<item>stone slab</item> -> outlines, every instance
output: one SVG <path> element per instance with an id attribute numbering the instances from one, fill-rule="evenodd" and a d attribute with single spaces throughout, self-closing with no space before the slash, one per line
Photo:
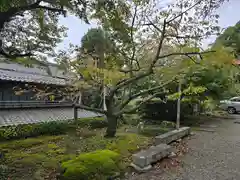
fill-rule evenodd
<path id="1" fill-rule="evenodd" d="M 141 168 L 147 167 L 153 163 L 154 163 L 168 156 L 172 151 L 172 147 L 166 144 L 158 144 L 160 145 L 150 147 L 149 149 L 141 151 L 137 153 L 132 156 L 133 164 Z"/>
<path id="2" fill-rule="evenodd" d="M 177 130 L 177 129 L 163 134 L 155 137 L 155 143 L 156 145 L 161 144 L 168 144 L 181 138 L 190 134 L 190 127 L 182 127 Z"/>
<path id="3" fill-rule="evenodd" d="M 152 165 L 147 165 L 149 166 L 143 167 L 143 168 L 138 166 L 133 163 L 131 163 L 130 166 L 135 169 L 138 173 L 143 173 L 148 171 L 152 169 Z"/>

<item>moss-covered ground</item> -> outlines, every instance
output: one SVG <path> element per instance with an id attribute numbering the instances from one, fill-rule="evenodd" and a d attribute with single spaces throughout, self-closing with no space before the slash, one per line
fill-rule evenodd
<path id="1" fill-rule="evenodd" d="M 152 137 L 125 132 L 126 126 L 119 129 L 115 138 L 108 139 L 104 138 L 105 128 L 96 130 L 85 128 L 78 128 L 63 135 L 53 136 L 40 136 L 33 138 L 31 138 L 1 142 L 0 145 L 0 179 L 15 180 L 56 180 L 59 174 L 61 162 L 66 161 L 82 153 L 87 152 L 104 149 L 108 149 L 116 152 L 120 154 L 124 165 L 129 164 L 131 154 L 139 149 L 147 147 L 152 142 Z"/>

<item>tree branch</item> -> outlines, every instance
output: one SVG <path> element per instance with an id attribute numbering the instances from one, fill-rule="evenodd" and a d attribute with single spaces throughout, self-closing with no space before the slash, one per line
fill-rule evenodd
<path id="1" fill-rule="evenodd" d="M 152 26 L 161 33 L 162 33 L 162 30 L 159 28 L 147 17 L 147 18 L 149 22 L 149 23 L 143 25 L 147 25 L 147 26 L 151 25 Z"/>
<path id="2" fill-rule="evenodd" d="M 135 94 L 133 95 L 132 95 L 120 105 L 120 109 L 122 109 L 132 100 L 142 95 L 149 94 L 147 93 L 153 92 L 160 89 L 169 84 L 175 80 L 176 76 L 173 76 L 175 77 L 170 80 L 158 86 L 151 88 Z M 163 93 L 162 91 L 161 93 Z"/>
<path id="3" fill-rule="evenodd" d="M 139 104 L 133 108 L 129 110 L 121 111 L 122 114 L 130 114 L 136 111 L 137 110 L 144 104 L 148 101 L 152 99 L 158 95 L 164 93 L 162 92 L 158 92 L 154 94 L 149 97 L 145 100 L 143 101 Z"/>
<path id="4" fill-rule="evenodd" d="M 133 82 L 138 80 L 151 74 L 152 74 L 153 71 L 151 70 L 152 71 L 148 71 L 144 73 L 139 73 L 138 75 L 128 79 L 117 85 L 110 91 L 109 95 L 109 99 L 112 99 L 114 95 L 115 92 L 119 89 Z"/>
<path id="5" fill-rule="evenodd" d="M 162 32 L 160 41 L 158 46 L 156 55 L 149 68 L 149 70 L 150 72 L 158 60 L 160 58 L 158 58 L 160 54 L 162 47 L 165 37 L 167 23 L 165 18 L 164 21 Z"/>
<path id="6" fill-rule="evenodd" d="M 188 56 L 189 57 L 191 55 L 200 55 L 210 53 L 215 52 L 217 51 L 213 51 L 212 49 L 212 51 L 198 52 L 190 52 L 182 53 L 180 52 L 176 53 L 172 53 L 165 55 L 159 56 L 159 59 L 166 58 L 167 57 L 181 55 Z"/>
<path id="7" fill-rule="evenodd" d="M 112 100 L 114 95 L 117 90 L 129 84 L 145 77 L 152 74 L 153 72 L 154 65 L 155 65 L 159 58 L 159 57 L 162 47 L 165 36 L 167 23 L 166 24 L 166 20 L 164 20 L 163 28 L 160 40 L 155 57 L 150 65 L 148 69 L 145 73 L 140 73 L 137 75 L 127 80 L 122 82 L 123 83 L 120 83 L 111 90 L 109 94 L 109 98 L 110 102 Z"/>
<path id="8" fill-rule="evenodd" d="M 133 34 L 133 28 L 134 26 L 137 13 L 137 5 L 135 5 L 133 19 L 132 18 L 131 29 L 130 35 L 131 37 L 133 51 L 132 54 L 130 61 L 130 77 L 134 76 L 133 75 L 132 67 L 133 61 L 135 57 L 136 49 L 136 47 L 134 43 Z"/>
<path id="9" fill-rule="evenodd" d="M 180 17 L 187 12 L 193 8 L 197 5 L 201 3 L 203 0 L 200 0 L 198 1 L 194 4 L 184 11 L 180 13 L 168 21 L 167 22 L 168 24 L 175 20 L 176 19 Z"/>

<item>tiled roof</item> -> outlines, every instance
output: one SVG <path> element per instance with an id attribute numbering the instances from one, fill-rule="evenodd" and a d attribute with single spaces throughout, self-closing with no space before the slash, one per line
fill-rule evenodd
<path id="1" fill-rule="evenodd" d="M 66 80 L 65 79 L 50 77 L 52 76 L 46 76 L 35 74 L 30 74 L 13 71 L 3 70 L 0 69 L 0 79 L 3 80 L 19 81 L 24 82 L 32 82 L 45 84 L 49 84 L 64 85 L 66 84 Z"/>
<path id="2" fill-rule="evenodd" d="M 64 107 L 66 108 L 60 107 L 62 108 L 46 108 L 26 109 L 21 109 L 1 110 L 0 113 L 0 127 L 7 126 L 17 125 L 22 124 L 31 124 L 43 122 L 58 121 L 65 121 L 69 120 L 74 119 L 74 115 L 73 108 L 69 107 Z M 103 116 L 100 114 L 89 111 L 84 110 L 79 108 L 78 113 L 78 117 L 81 118 L 92 117 Z"/>
<path id="3" fill-rule="evenodd" d="M 62 78 L 64 77 L 61 72 L 59 72 L 57 73 L 56 67 L 54 73 L 55 74 L 50 75 L 48 74 L 46 69 L 42 68 L 42 69 L 34 67 L 29 68 L 19 64 L 0 63 L 0 79 L 3 80 L 19 81 L 24 82 L 33 82 L 37 83 L 48 84 L 65 85 L 67 82 L 67 76 L 66 78 Z"/>

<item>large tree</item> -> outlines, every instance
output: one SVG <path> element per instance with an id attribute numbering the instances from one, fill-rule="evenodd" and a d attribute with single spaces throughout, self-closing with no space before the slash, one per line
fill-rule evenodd
<path id="1" fill-rule="evenodd" d="M 103 27 L 111 34 L 116 35 L 116 43 L 118 46 L 118 52 L 123 57 L 125 65 L 129 67 L 124 69 L 125 76 L 118 75 L 119 79 L 108 84 L 109 90 L 107 97 L 107 110 L 93 108 L 82 106 L 78 106 L 86 109 L 91 110 L 105 114 L 109 122 L 106 134 L 106 136 L 111 137 L 115 135 L 116 131 L 118 117 L 125 113 L 130 113 L 136 110 L 146 101 L 154 97 L 163 91 L 164 87 L 176 79 L 182 73 L 180 69 L 175 70 L 175 72 L 167 76 L 162 72 L 177 61 L 185 57 L 191 61 L 196 61 L 196 55 L 201 59 L 205 53 L 210 53 L 200 51 L 199 46 L 202 39 L 220 30 L 216 23 L 218 15 L 214 14 L 214 9 L 223 1 L 211 1 L 205 0 L 193 1 L 179 0 L 168 6 L 160 7 L 159 1 L 153 0 L 147 1 L 135 1 L 127 3 L 130 8 L 130 13 L 121 19 L 125 26 L 118 26 L 117 22 L 111 16 L 102 18 Z M 133 87 L 157 72 L 159 72 L 159 84 L 154 86 L 141 89 L 134 91 Z M 128 104 L 133 100 L 144 95 L 149 95 L 139 105 L 129 109 Z M 168 48 L 186 45 L 187 44 L 195 44 L 187 51 L 182 51 L 181 48 Z M 106 73 L 114 70 L 113 68 Z M 121 93 L 123 91 L 126 93 Z"/>
<path id="2" fill-rule="evenodd" d="M 104 83 L 109 89 L 106 99 L 107 109 L 97 108 L 81 105 L 79 107 L 89 110 L 95 111 L 106 115 L 108 122 L 108 127 L 106 133 L 107 138 L 115 135 L 119 117 L 123 114 L 134 112 L 145 102 L 164 92 L 167 85 L 181 78 L 186 71 L 181 68 L 170 69 L 177 62 L 187 58 L 187 60 L 195 62 L 199 59 L 203 59 L 205 54 L 215 52 L 213 51 L 201 51 L 201 40 L 219 31 L 217 24 L 218 15 L 214 13 L 214 9 L 218 7 L 223 0 L 178 0 L 162 7 L 160 1 L 156 0 L 149 0 L 145 1 L 135 0 L 136 1 L 116 2 L 111 1 L 107 6 L 103 5 L 97 7 L 92 17 L 97 18 L 102 25 L 103 29 L 109 34 L 116 46 L 118 57 L 123 60 L 125 68 L 120 69 L 116 65 L 108 69 L 100 69 L 92 67 L 83 68 L 78 62 L 78 60 L 69 61 L 69 66 L 78 77 L 71 85 L 70 91 L 66 91 L 66 96 L 76 96 L 79 89 L 86 87 L 85 84 L 92 86 L 100 83 L 103 80 L 97 76 L 99 73 L 104 73 Z M 141 83 L 148 80 L 157 74 L 158 83 L 152 82 L 151 86 L 141 86 Z M 135 99 L 144 95 L 144 100 L 136 106 L 129 108 L 128 104 Z M 79 72 L 82 76 L 82 81 L 79 81 Z M 184 50 L 183 47 L 191 47 Z M 134 88 L 137 86 L 141 88 Z"/>

